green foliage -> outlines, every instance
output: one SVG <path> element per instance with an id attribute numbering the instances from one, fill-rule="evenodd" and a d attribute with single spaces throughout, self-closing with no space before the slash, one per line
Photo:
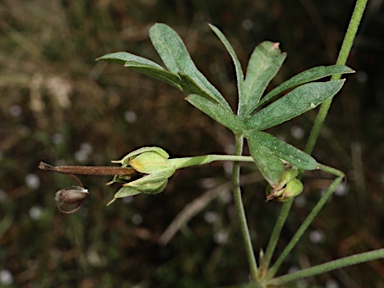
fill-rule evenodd
<path id="1" fill-rule="evenodd" d="M 223 43 L 231 56 L 235 66 L 238 91 L 238 115 L 234 114 L 228 103 L 220 93 L 197 68 L 190 56 L 183 42 L 174 30 L 167 25 L 157 23 L 150 30 L 150 37 L 153 44 L 168 70 L 163 69 L 160 65 L 129 53 L 121 52 L 106 55 L 97 59 L 113 61 L 168 83 L 188 94 L 187 101 L 200 110 L 235 133 L 248 139 L 252 155 L 259 169 L 268 182 L 272 185 L 278 182 L 284 171 L 284 166 L 281 159 L 300 169 L 315 169 L 316 161 L 306 154 L 280 141 L 265 133 L 258 132 L 282 123 L 313 109 L 326 100 L 334 96 L 343 86 L 344 80 L 308 83 L 328 76 L 340 73 L 353 73 L 353 70 L 345 66 L 324 66 L 312 68 L 293 77 L 271 91 L 264 99 L 260 100 L 266 88 L 281 66 L 286 57 L 286 53 L 281 53 L 277 43 L 265 41 L 256 47 L 249 61 L 245 80 L 241 65 L 233 48 L 222 32 L 211 24 L 210 27 Z M 263 104 L 279 94 L 295 87 L 296 88 L 281 98 L 264 108 L 254 111 Z"/>
<path id="2" fill-rule="evenodd" d="M 344 176 L 342 172 L 319 163 L 309 155 L 288 144 L 281 141 L 269 134 L 261 131 L 285 122 L 315 108 L 326 101 L 329 105 L 331 100 L 343 86 L 345 80 L 339 80 L 340 74 L 354 73 L 352 69 L 341 65 L 314 67 L 293 77 L 271 91 L 263 98 L 266 88 L 277 73 L 286 57 L 286 53 L 281 53 L 277 43 L 265 41 L 256 47 L 250 58 L 245 76 L 239 60 L 232 46 L 222 32 L 211 24 L 210 27 L 227 49 L 234 63 L 238 90 L 238 110 L 236 116 L 220 92 L 215 88 L 197 68 L 190 56 L 183 42 L 174 30 L 165 24 L 155 24 L 150 30 L 150 39 L 168 71 L 155 63 L 127 53 L 116 53 L 104 56 L 98 59 L 116 61 L 143 73 L 166 82 L 188 94 L 187 101 L 204 113 L 231 130 L 236 137 L 236 154 L 241 157 L 244 137 L 248 140 L 249 148 L 254 162 L 270 186 L 266 200 L 275 199 L 288 203 L 282 208 L 281 218 L 275 227 L 264 259 L 261 259 L 262 270 L 259 274 L 250 238 L 239 186 L 239 164 L 235 163 L 232 173 L 234 201 L 238 211 L 251 275 L 256 287 L 265 287 L 265 283 L 273 278 L 282 261 L 287 255 L 334 190 Z M 292 240 L 270 270 L 269 263 L 280 232 L 293 198 L 303 191 L 303 183 L 298 178 L 298 169 L 308 170 L 321 169 L 337 176 L 311 213 L 303 223 Z M 278 95 L 290 89 L 294 89 L 277 100 L 263 108 L 263 105 L 270 101 Z M 128 186 L 153 175 L 157 181 L 156 172 L 135 181 L 125 184 Z M 334 76 L 332 80 L 321 82 L 312 82 L 328 76 Z M 205 163 L 206 157 L 195 157 L 195 161 Z M 320 269 L 315 269 L 312 273 L 320 273 Z M 128 163 L 133 167 L 134 158 Z M 161 178 L 162 182 L 169 178 Z M 364 261 L 364 256 L 358 261 Z M 161 185 L 161 190 L 166 186 Z M 380 257 L 378 252 L 375 257 Z M 161 182 L 155 182 L 157 186 Z M 141 189 L 139 184 L 136 188 Z"/>

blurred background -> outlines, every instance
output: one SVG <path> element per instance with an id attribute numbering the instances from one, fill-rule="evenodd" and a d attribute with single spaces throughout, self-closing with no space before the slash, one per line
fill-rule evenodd
<path id="1" fill-rule="evenodd" d="M 354 1 L 273 0 L 265 1 L 246 1 L 76 0 L 1 0 L 0 5 L 0 241 L 0 287 L 236 287 L 250 278 L 237 218 L 228 185 L 231 163 L 219 163 L 178 171 L 171 179 L 165 191 L 157 196 L 142 195 L 118 201 L 105 207 L 119 187 L 104 185 L 112 178 L 89 176 L 80 177 L 91 194 L 79 212 L 69 215 L 59 213 L 53 199 L 56 191 L 77 184 L 67 176 L 37 170 L 39 160 L 55 165 L 108 165 L 138 147 L 154 145 L 164 148 L 174 157 L 233 152 L 234 138 L 231 133 L 188 104 L 178 90 L 112 63 L 95 62 L 96 58 L 110 52 L 127 51 L 160 62 L 148 38 L 148 29 L 156 22 L 165 22 L 180 34 L 198 67 L 223 94 L 235 110 L 236 88 L 231 60 L 220 42 L 209 29 L 207 22 L 218 26 L 232 43 L 244 67 L 255 46 L 264 40 L 277 41 L 288 56 L 283 67 L 268 89 L 297 73 L 314 66 L 334 64 L 354 6 Z M 344 171 L 348 178 L 324 208 L 281 268 L 281 273 L 308 267 L 334 259 L 382 247 L 384 236 L 384 164 L 384 101 L 383 82 L 384 20 L 382 0 L 370 0 L 348 63 L 358 73 L 349 76 L 345 86 L 335 99 L 313 154 L 318 161 Z M 252 164 L 242 168 L 244 201 L 256 253 L 265 248 L 280 208 L 281 203 L 264 201 L 266 184 Z M 384 287 L 384 261 L 374 261 L 305 279 L 292 287 Z M 280 253 L 332 179 L 329 175 L 306 173 L 304 178 L 305 192 L 296 200 L 277 247 Z M 268 131 L 300 148 L 304 147 L 316 114 L 313 111 Z"/>

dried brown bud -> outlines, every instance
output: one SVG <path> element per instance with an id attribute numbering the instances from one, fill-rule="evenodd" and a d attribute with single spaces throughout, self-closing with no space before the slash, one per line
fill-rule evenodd
<path id="1" fill-rule="evenodd" d="M 79 210 L 84 200 L 88 195 L 88 190 L 82 187 L 78 186 L 73 186 L 68 188 L 67 188 L 57 191 L 55 197 L 56 205 L 59 210 L 63 213 L 70 214 L 75 212 Z M 64 205 L 76 205 L 74 209 L 68 210 L 63 210 L 62 206 Z"/>

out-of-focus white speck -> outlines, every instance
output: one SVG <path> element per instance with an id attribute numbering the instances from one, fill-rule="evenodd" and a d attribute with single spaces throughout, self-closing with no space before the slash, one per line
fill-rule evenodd
<path id="1" fill-rule="evenodd" d="M 39 177 L 35 174 L 27 174 L 25 177 L 25 183 L 27 186 L 28 187 L 32 189 L 36 189 L 40 187 L 40 181 Z"/>
<path id="2" fill-rule="evenodd" d="M 42 211 L 41 207 L 37 206 L 34 206 L 29 209 L 29 214 L 30 218 L 34 220 L 38 220 L 40 217 L 42 213 Z"/>
<path id="3" fill-rule="evenodd" d="M 217 214 L 215 212 L 209 211 L 205 213 L 204 216 L 206 222 L 211 223 L 215 222 L 217 219 Z"/>
<path id="4" fill-rule="evenodd" d="M 79 162 L 82 163 L 86 162 L 90 154 L 92 153 L 93 149 L 92 145 L 88 143 L 82 143 L 80 146 L 79 150 L 75 152 L 74 158 Z"/>
<path id="5" fill-rule="evenodd" d="M 296 139 L 302 139 L 305 135 L 305 130 L 300 127 L 295 125 L 291 127 L 291 135 Z"/>
<path id="6" fill-rule="evenodd" d="M 345 182 L 341 182 L 337 187 L 334 193 L 336 194 L 334 195 L 341 196 L 345 196 L 347 195 L 349 191 L 349 187 L 348 186 Z"/>
<path id="7" fill-rule="evenodd" d="M 326 286 L 324 287 L 329 288 L 339 288 L 339 287 L 338 283 L 334 280 L 333 279 L 329 279 L 328 281 L 327 279 Z"/>
<path id="8" fill-rule="evenodd" d="M 218 244 L 225 244 L 228 240 L 228 232 L 224 230 L 222 230 L 220 231 L 216 233 L 215 233 L 214 237 L 214 241 Z"/>
<path id="9" fill-rule="evenodd" d="M 309 236 L 310 240 L 314 243 L 320 243 L 324 242 L 325 238 L 325 237 L 324 233 L 320 230 L 315 230 L 313 231 L 309 234 Z"/>
<path id="10" fill-rule="evenodd" d="M 128 123 L 135 123 L 137 120 L 137 116 L 135 112 L 133 111 L 129 111 L 131 110 L 127 111 L 126 111 L 124 115 L 125 119 Z"/>
<path id="11" fill-rule="evenodd" d="M 92 145 L 88 143 L 82 143 L 80 146 L 80 150 L 84 152 L 84 153 L 88 153 L 88 154 L 92 153 L 93 149 Z"/>
<path id="12" fill-rule="evenodd" d="M 1 270 L 0 271 L 0 283 L 4 285 L 8 285 L 12 284 L 14 279 L 12 274 L 9 270 L 5 269 Z"/>

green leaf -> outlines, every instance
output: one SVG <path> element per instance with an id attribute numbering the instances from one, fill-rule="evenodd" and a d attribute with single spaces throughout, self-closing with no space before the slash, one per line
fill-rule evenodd
<path id="1" fill-rule="evenodd" d="M 166 70 L 155 62 L 149 60 L 135 55 L 127 52 L 117 52 L 115 53 L 107 54 L 95 60 L 105 60 L 121 64 L 133 70 L 138 72 L 149 76 L 164 82 L 173 86 L 181 90 L 180 83 L 180 79 L 177 75 L 170 72 Z"/>
<path id="2" fill-rule="evenodd" d="M 306 153 L 300 150 L 293 146 L 282 141 L 268 133 L 257 131 L 253 132 L 247 137 L 248 141 L 252 143 L 252 149 L 261 149 L 262 151 L 266 150 L 272 155 L 279 158 L 284 160 L 289 163 L 296 168 L 300 169 L 309 170 L 313 170 L 317 168 L 318 164 L 315 159 Z"/>
<path id="3" fill-rule="evenodd" d="M 329 66 L 320 66 L 311 68 L 300 73 L 294 76 L 277 87 L 272 90 L 266 95 L 263 98 L 258 105 L 259 107 L 279 94 L 289 89 L 291 89 L 305 83 L 311 82 L 329 76 L 336 74 L 345 74 L 354 73 L 355 71 L 346 66 L 342 65 L 333 65 Z"/>
<path id="4" fill-rule="evenodd" d="M 207 91 L 201 89 L 201 88 L 192 78 L 187 75 L 180 72 L 178 75 L 180 77 L 181 81 L 181 88 L 184 93 L 189 94 L 196 94 L 218 103 L 218 102 L 213 99 L 212 98 L 207 92 Z"/>
<path id="5" fill-rule="evenodd" d="M 253 137 L 248 137 L 247 140 L 252 158 L 253 158 L 260 172 L 263 176 L 268 182 L 271 186 L 278 183 L 283 175 L 284 171 L 284 165 L 282 161 L 278 157 L 274 156 L 268 148 L 262 145 L 261 145 L 259 141 Z"/>
<path id="6" fill-rule="evenodd" d="M 137 65 L 148 66 L 160 69 L 165 69 L 158 64 L 150 60 L 127 52 L 114 52 L 116 53 L 112 53 L 104 55 L 96 59 L 96 61 L 102 60 L 106 60 L 112 62 L 119 63 L 117 64 L 125 65 L 127 61 L 128 62 L 132 63 Z"/>
<path id="7" fill-rule="evenodd" d="M 278 47 L 278 43 L 274 43 L 266 41 L 258 45 L 254 50 L 249 61 L 244 85 L 244 98 L 240 99 L 239 108 L 239 115 L 243 118 L 247 117 L 250 114 L 258 107 L 258 103 L 268 84 L 277 73 L 286 57 L 286 53 L 282 53 Z"/>
<path id="8" fill-rule="evenodd" d="M 341 88 L 346 80 L 333 80 L 335 81 L 309 83 L 301 86 L 293 90 L 283 97 L 275 101 L 252 116 L 246 121 L 245 126 L 248 131 L 257 130 L 263 130 L 275 126 L 302 114 L 309 110 L 313 109 L 327 99 L 333 97 Z"/>
<path id="9" fill-rule="evenodd" d="M 191 94 L 185 99 L 190 103 L 197 108 L 218 122 L 231 130 L 235 133 L 242 133 L 243 129 L 242 123 L 238 117 L 231 111 L 228 111 L 222 107 L 223 106 L 216 102 L 196 94 Z"/>
<path id="10" fill-rule="evenodd" d="M 212 25 L 209 25 L 210 27 L 213 31 L 219 38 L 226 48 L 230 55 L 233 61 L 235 67 L 237 83 L 239 101 L 242 102 L 244 97 L 243 94 L 243 90 L 244 76 L 240 61 L 239 60 L 233 48 L 225 36 L 219 29 Z"/>
<path id="11" fill-rule="evenodd" d="M 231 111 L 231 109 L 229 105 L 221 94 L 206 78 L 197 68 L 191 58 L 184 44 L 176 32 L 171 28 L 164 24 L 158 23 L 150 28 L 150 37 L 153 44 L 159 55 L 170 72 L 177 74 L 181 73 L 189 76 L 204 93 L 214 100 L 221 104 L 226 110 Z"/>

